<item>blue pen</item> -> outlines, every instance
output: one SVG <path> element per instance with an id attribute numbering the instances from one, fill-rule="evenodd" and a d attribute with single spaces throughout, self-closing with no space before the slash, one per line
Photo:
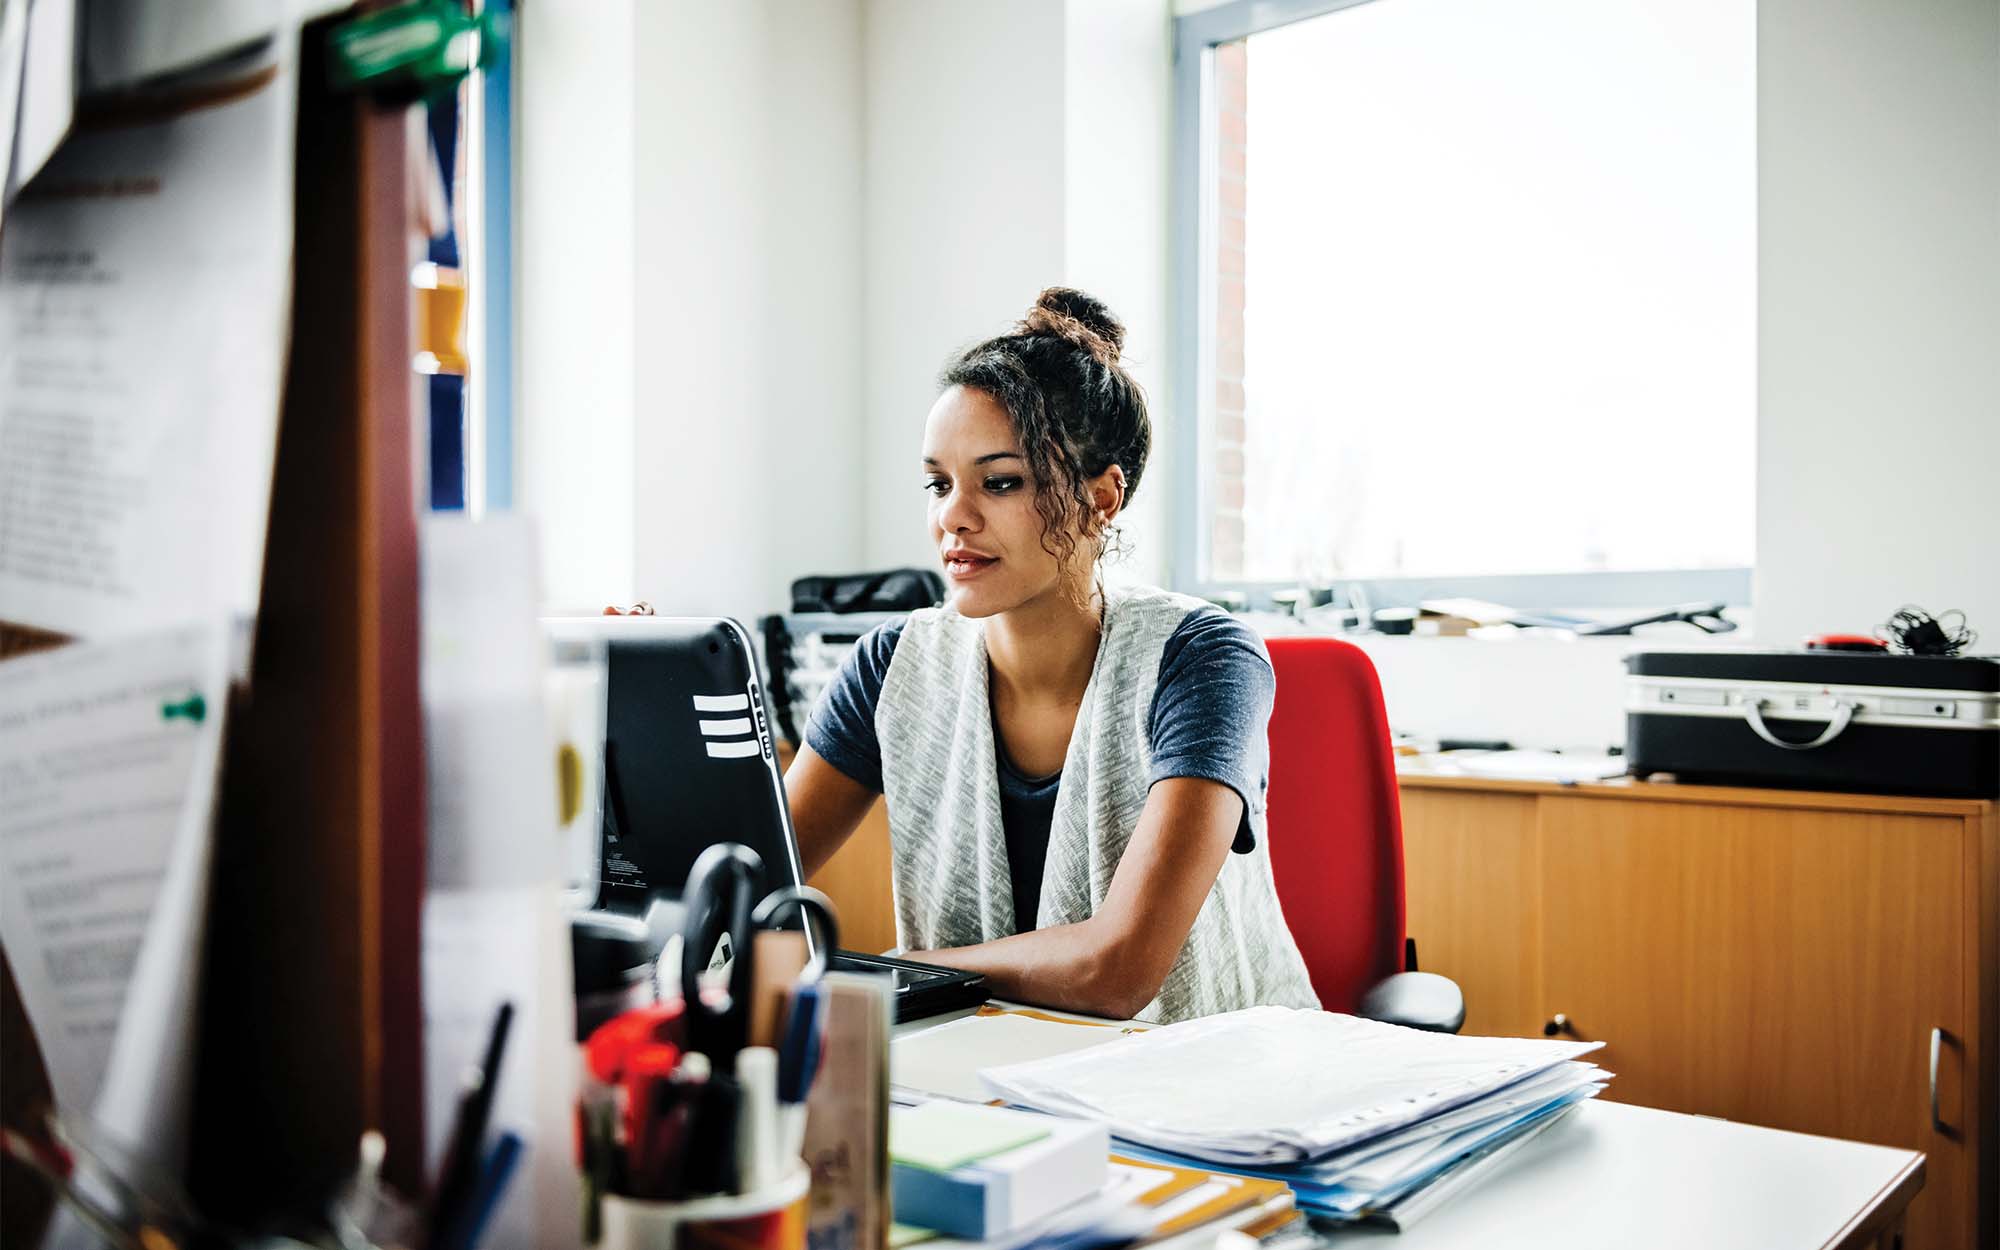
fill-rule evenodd
<path id="1" fill-rule="evenodd" d="M 795 987 L 779 1051 L 779 1073 L 778 1094 L 783 1141 L 787 1159 L 799 1158 L 803 1145 L 807 1099 L 820 1064 L 824 1000 L 817 984 L 807 983 Z"/>
<path id="2" fill-rule="evenodd" d="M 447 1244 L 449 1250 L 475 1250 L 502 1198 L 523 1151 L 524 1140 L 514 1132 L 502 1131 L 488 1156 L 459 1226 Z"/>

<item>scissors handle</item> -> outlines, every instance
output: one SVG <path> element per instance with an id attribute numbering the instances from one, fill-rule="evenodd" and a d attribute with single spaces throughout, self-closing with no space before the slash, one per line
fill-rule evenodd
<path id="1" fill-rule="evenodd" d="M 829 962 L 839 943 L 839 935 L 833 905 L 826 895 L 812 887 L 794 886 L 782 888 L 768 895 L 759 903 L 751 918 L 752 927 L 757 930 L 776 929 L 782 918 L 796 910 L 808 930 L 812 956 L 798 978 L 803 983 L 816 982 L 827 969 Z"/>
<path id="2" fill-rule="evenodd" d="M 764 871 L 760 856 L 744 845 L 724 842 L 706 848 L 692 866 L 683 896 L 687 907 L 683 940 L 681 984 L 690 1049 L 706 1054 L 717 1072 L 732 1071 L 735 1057 L 747 1039 L 753 977 L 752 905 Z M 725 932 L 730 942 L 730 971 L 725 992 L 704 999 L 700 980 L 716 941 Z"/>

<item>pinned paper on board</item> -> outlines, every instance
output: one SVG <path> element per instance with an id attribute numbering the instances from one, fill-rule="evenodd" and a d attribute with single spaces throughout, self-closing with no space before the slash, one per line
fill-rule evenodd
<path id="1" fill-rule="evenodd" d="M 290 34 L 217 70 L 215 79 L 135 102 L 114 118 L 85 119 L 11 203 L 0 242 L 0 445 L 0 620 L 90 639 L 255 613 L 289 330 L 296 37 Z M 40 29 L 45 2 L 30 10 L 30 41 Z"/>
<path id="2" fill-rule="evenodd" d="M 5 105 L 5 154 L 0 156 L 0 186 L 9 205 L 23 186 L 43 169 L 72 127 L 76 111 L 78 54 L 81 21 L 79 0 L 0 0 L 0 53 L 7 58 L 0 71 L 13 79 L 0 98 Z"/>
<path id="3" fill-rule="evenodd" d="M 173 1170 L 186 1139 L 194 1039 L 190 1003 L 196 999 L 227 681 L 234 640 L 219 624 L 62 648 L 0 664 L 0 932 L 27 1016 L 42 1050 L 58 1109 L 89 1116 L 104 1135 L 131 1148 L 144 1144 L 151 1161 Z"/>

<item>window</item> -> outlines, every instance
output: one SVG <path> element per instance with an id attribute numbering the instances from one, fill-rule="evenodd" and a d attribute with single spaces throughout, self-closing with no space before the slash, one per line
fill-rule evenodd
<path id="1" fill-rule="evenodd" d="M 467 328 L 472 365 L 467 423 L 467 481 L 472 513 L 512 509 L 514 502 L 514 252 L 513 103 L 514 67 L 511 38 L 497 45 L 491 62 L 474 73 L 467 95 L 467 160 L 473 189 L 468 207 L 468 260 L 481 287 L 469 311 Z M 478 0 L 478 12 L 513 15 L 515 0 Z"/>
<path id="2" fill-rule="evenodd" d="M 1179 550 L 1179 580 L 1202 587 L 1366 581 L 1379 602 L 1461 592 L 1537 609 L 1717 598 L 1746 602 L 1754 538 L 1755 397 L 1755 7 L 1736 0 L 1322 0 L 1266 1 L 1203 11 L 1179 20 L 1182 394 L 1190 396 L 1182 485 L 1198 503 Z"/>
<path id="3" fill-rule="evenodd" d="M 432 98 L 426 108 L 430 148 L 442 173 L 450 227 L 428 243 L 428 259 L 412 276 L 420 290 L 448 292 L 426 316 L 463 329 L 462 350 L 446 360 L 430 350 L 418 353 L 417 368 L 428 376 L 429 505 L 433 511 L 463 511 L 475 516 L 513 506 L 512 402 L 512 67 L 505 25 L 500 37 L 480 47 L 485 62 L 448 94 Z M 512 9 L 511 0 L 475 0 L 478 13 L 506 15 Z"/>

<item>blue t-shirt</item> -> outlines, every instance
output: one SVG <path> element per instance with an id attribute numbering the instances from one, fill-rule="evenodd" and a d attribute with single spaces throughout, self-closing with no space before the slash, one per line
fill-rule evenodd
<path id="1" fill-rule="evenodd" d="M 1150 714 L 1151 783 L 1175 777 L 1202 777 L 1231 787 L 1245 802 L 1232 850 L 1245 854 L 1256 846 L 1249 819 L 1250 804 L 1261 799 L 1268 775 L 1267 728 L 1275 690 L 1274 674 L 1252 630 L 1219 608 L 1192 609 L 1165 642 Z M 899 620 L 879 626 L 860 640 L 813 713 L 805 738 L 814 751 L 854 781 L 878 792 L 883 789 L 881 755 L 874 719 L 882 685 L 904 625 Z M 1009 760 L 996 728 L 999 796 L 1018 931 L 1034 929 L 1060 772 L 1044 778 L 1025 777 Z"/>

